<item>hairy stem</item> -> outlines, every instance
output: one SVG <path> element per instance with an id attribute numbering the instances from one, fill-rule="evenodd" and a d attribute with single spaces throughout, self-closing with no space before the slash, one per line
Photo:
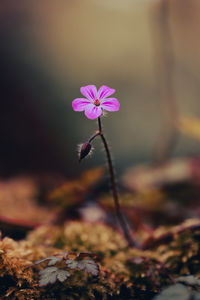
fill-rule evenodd
<path id="1" fill-rule="evenodd" d="M 112 160 L 109 148 L 106 140 L 102 131 L 102 129 L 101 120 L 99 116 L 98 120 L 99 134 L 103 143 L 105 150 L 107 158 L 109 170 L 111 184 L 112 192 L 113 197 L 115 205 L 116 213 L 118 220 L 123 232 L 125 237 L 127 241 L 130 246 L 135 246 L 135 243 L 132 237 L 131 237 L 127 222 L 125 220 L 120 207 L 119 199 L 116 182 L 115 177 Z"/>
<path id="2" fill-rule="evenodd" d="M 100 132 L 98 131 L 96 131 L 95 134 L 94 134 L 89 138 L 88 143 L 91 143 L 96 137 L 100 135 Z"/>

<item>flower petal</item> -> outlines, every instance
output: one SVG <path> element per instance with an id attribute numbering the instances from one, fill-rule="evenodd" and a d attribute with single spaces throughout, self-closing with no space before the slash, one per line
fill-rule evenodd
<path id="1" fill-rule="evenodd" d="M 76 111 L 81 111 L 85 110 L 86 106 L 89 104 L 91 104 L 91 101 L 87 99 L 83 98 L 77 98 L 72 101 L 72 106 L 75 112 Z"/>
<path id="2" fill-rule="evenodd" d="M 106 110 L 109 111 L 118 111 L 120 109 L 120 105 L 119 101 L 115 98 L 106 98 L 108 99 L 101 100 L 101 107 Z"/>
<path id="3" fill-rule="evenodd" d="M 103 87 L 102 85 L 98 91 L 98 99 L 100 100 L 105 98 L 108 97 L 114 93 L 115 93 L 115 89 L 112 89 L 107 86 L 103 85 Z"/>
<path id="4" fill-rule="evenodd" d="M 97 90 L 95 85 L 87 85 L 89 86 L 82 87 L 81 86 L 80 91 L 87 99 L 91 100 L 95 100 L 97 95 Z"/>
<path id="5" fill-rule="evenodd" d="M 91 104 L 87 105 L 87 106 L 85 110 L 85 114 L 87 118 L 91 119 L 95 119 L 99 117 L 102 113 L 102 111 L 101 107 L 96 107 L 95 105 Z"/>

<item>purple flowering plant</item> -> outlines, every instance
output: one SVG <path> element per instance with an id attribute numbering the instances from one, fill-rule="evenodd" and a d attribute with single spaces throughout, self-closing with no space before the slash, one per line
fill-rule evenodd
<path id="1" fill-rule="evenodd" d="M 92 142 L 96 137 L 100 137 L 104 146 L 107 159 L 113 197 L 115 205 L 116 213 L 119 223 L 122 229 L 124 235 L 127 241 L 130 246 L 134 246 L 135 243 L 131 235 L 126 221 L 121 211 L 119 202 L 119 198 L 113 166 L 111 155 L 106 138 L 105 137 L 102 128 L 101 117 L 103 114 L 104 110 L 109 111 L 119 111 L 120 105 L 118 99 L 109 96 L 114 95 L 115 90 L 105 85 L 101 86 L 98 91 L 95 85 L 89 85 L 80 88 L 80 92 L 87 98 L 77 98 L 72 101 L 72 106 L 74 110 L 79 112 L 84 111 L 87 118 L 92 120 L 97 118 L 98 122 L 98 129 L 86 142 L 81 145 L 79 156 L 79 161 L 86 157 L 90 152 L 92 148 Z"/>
<path id="2" fill-rule="evenodd" d="M 115 93 L 115 90 L 108 87 L 104 85 L 100 87 L 101 88 L 97 91 L 96 85 L 87 85 L 89 86 L 81 87 L 80 89 L 81 93 L 87 98 L 77 98 L 72 102 L 72 106 L 75 112 L 76 111 L 85 111 L 85 114 L 87 118 L 91 119 L 95 119 L 101 116 L 103 112 L 103 109 L 109 111 L 119 111 L 120 107 L 120 105 L 119 101 L 115 98 L 107 98 L 110 96 L 114 93 Z"/>

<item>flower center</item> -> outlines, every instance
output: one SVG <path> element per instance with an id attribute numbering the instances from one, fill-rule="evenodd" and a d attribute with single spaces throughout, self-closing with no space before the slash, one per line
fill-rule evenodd
<path id="1" fill-rule="evenodd" d="M 96 99 L 93 104 L 96 106 L 100 106 L 100 101 L 97 99 Z"/>

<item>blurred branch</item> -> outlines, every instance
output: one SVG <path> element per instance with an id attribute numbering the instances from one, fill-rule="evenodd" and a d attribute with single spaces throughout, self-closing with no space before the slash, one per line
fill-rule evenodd
<path id="1" fill-rule="evenodd" d="M 175 125 L 177 120 L 178 114 L 175 95 L 174 86 L 174 56 L 172 40 L 169 23 L 170 9 L 170 4 L 169 0 L 160 0 L 153 2 L 151 9 L 151 21 L 152 35 L 154 44 L 155 58 L 155 65 L 158 89 L 159 96 L 162 101 L 163 108 L 164 122 L 165 122 L 156 143 L 155 150 L 154 162 L 157 164 L 162 164 L 168 160 L 176 144 L 178 136 L 178 133 Z"/>

